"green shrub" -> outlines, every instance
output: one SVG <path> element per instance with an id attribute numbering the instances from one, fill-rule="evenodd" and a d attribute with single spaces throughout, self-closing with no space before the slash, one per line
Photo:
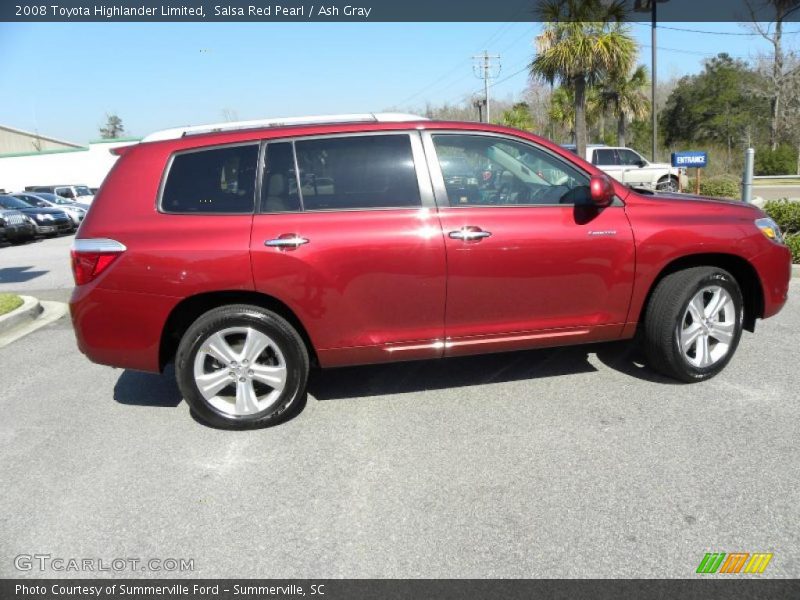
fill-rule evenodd
<path id="1" fill-rule="evenodd" d="M 785 240 L 792 254 L 792 262 L 795 264 L 800 264 L 800 234 L 794 234 L 786 237 Z"/>
<path id="2" fill-rule="evenodd" d="M 800 202 L 791 202 L 786 199 L 768 201 L 763 208 L 767 214 L 778 224 L 784 234 L 796 234 L 800 233 Z"/>
<path id="3" fill-rule="evenodd" d="M 701 175 L 700 188 L 700 195 L 711 197 L 737 199 L 741 199 L 741 191 L 739 182 L 733 178 L 721 176 L 703 179 Z M 690 180 L 689 188 L 686 191 L 693 194 L 695 189 L 695 180 Z"/>
<path id="4" fill-rule="evenodd" d="M 797 151 L 792 145 L 786 144 L 780 144 L 774 151 L 767 147 L 759 148 L 755 154 L 755 161 L 754 170 L 756 175 L 786 175 L 796 173 L 797 167 Z"/>

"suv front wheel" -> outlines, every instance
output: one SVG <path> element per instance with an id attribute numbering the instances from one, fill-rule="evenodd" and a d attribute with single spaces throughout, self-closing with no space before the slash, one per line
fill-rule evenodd
<path id="1" fill-rule="evenodd" d="M 190 407 L 201 420 L 213 426 L 229 429 L 242 429 L 262 427 L 275 424 L 283 420 L 300 401 L 304 394 L 309 370 L 309 360 L 305 344 L 295 329 L 279 315 L 255 306 L 247 305 L 229 305 L 210 310 L 200 317 L 189 327 L 180 342 L 176 356 L 176 376 L 179 388 Z"/>
<path id="2" fill-rule="evenodd" d="M 644 347 L 650 366 L 668 376 L 687 382 L 695 382 L 709 379 L 719 373 L 731 359 L 740 341 L 743 319 L 743 300 L 739 285 L 727 271 L 712 267 L 696 267 L 673 273 L 661 280 L 654 291 L 648 304 L 644 324 Z"/>

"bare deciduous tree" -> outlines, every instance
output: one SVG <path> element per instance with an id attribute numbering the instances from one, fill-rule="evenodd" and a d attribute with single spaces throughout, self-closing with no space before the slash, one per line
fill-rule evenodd
<path id="1" fill-rule="evenodd" d="M 770 144 L 772 151 L 777 148 L 780 134 L 779 130 L 783 108 L 783 103 L 787 97 L 787 88 L 793 85 L 791 80 L 797 76 L 795 71 L 786 70 L 787 59 L 793 58 L 794 53 L 785 49 L 783 43 L 783 27 L 789 15 L 800 8 L 800 0 L 746 0 L 752 22 L 751 27 L 772 45 L 771 64 L 761 72 L 767 85 L 766 92 L 769 98 L 771 115 L 770 126 Z M 766 23 L 759 20 L 766 10 L 768 10 L 775 19 Z"/>

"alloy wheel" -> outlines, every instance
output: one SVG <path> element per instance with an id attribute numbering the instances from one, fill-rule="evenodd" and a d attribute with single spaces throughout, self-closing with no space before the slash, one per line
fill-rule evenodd
<path id="1" fill-rule="evenodd" d="M 210 335 L 200 347 L 194 359 L 194 380 L 199 392 L 212 407 L 225 414 L 238 417 L 259 413 L 273 406 L 279 399 L 286 385 L 287 367 L 283 353 L 274 340 L 264 333 L 252 327 L 230 327 Z"/>
<path id="2" fill-rule="evenodd" d="M 720 286 L 708 286 L 699 290 L 688 303 L 681 322 L 679 340 L 681 351 L 686 361 L 695 367 L 704 368 L 712 366 L 721 360 L 728 354 L 736 334 L 736 311 L 733 299 L 727 290 Z"/>

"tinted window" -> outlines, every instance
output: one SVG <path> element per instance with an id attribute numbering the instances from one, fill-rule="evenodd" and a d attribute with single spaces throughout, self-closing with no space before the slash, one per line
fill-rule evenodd
<path id="1" fill-rule="evenodd" d="M 589 200 L 589 177 L 563 160 L 535 146 L 491 136 L 447 135 L 435 135 L 433 138 L 447 193 L 450 206 L 478 205 L 517 205 L 576 204 Z"/>
<path id="2" fill-rule="evenodd" d="M 17 198 L 11 196 L 5 195 L 0 195 L 0 207 L 8 209 L 30 209 L 31 205 L 28 204 Z"/>
<path id="3" fill-rule="evenodd" d="M 261 192 L 261 212 L 269 213 L 295 211 L 302 210 L 299 196 L 292 144 L 287 142 L 271 143 L 267 146 Z"/>
<path id="4" fill-rule="evenodd" d="M 608 149 L 604 150 L 595 150 L 593 156 L 592 164 L 599 165 L 619 165 L 619 160 L 616 151 Z"/>
<path id="5" fill-rule="evenodd" d="M 255 194 L 256 168 L 258 157 L 258 145 L 249 145 L 190 152 L 176 155 L 172 162 L 163 191 L 161 209 L 167 212 L 204 213 L 247 213 L 253 211 Z"/>
<path id="6" fill-rule="evenodd" d="M 295 145 L 300 176 L 302 201 L 305 210 L 392 208 L 417 206 L 421 203 L 409 135 L 373 135 L 298 141 Z"/>
<path id="7" fill-rule="evenodd" d="M 643 161 L 642 157 L 633 151 L 628 149 L 621 149 L 617 151 L 621 165 L 632 166 L 637 166 Z"/>
<path id="8" fill-rule="evenodd" d="M 74 194 L 70 188 L 58 188 L 54 191 L 59 195 L 66 198 L 74 198 Z"/>
<path id="9" fill-rule="evenodd" d="M 22 200 L 31 206 L 36 207 L 46 207 L 48 206 L 47 202 L 33 196 L 28 195 L 24 194 L 20 194 L 15 196 L 16 197 Z"/>

